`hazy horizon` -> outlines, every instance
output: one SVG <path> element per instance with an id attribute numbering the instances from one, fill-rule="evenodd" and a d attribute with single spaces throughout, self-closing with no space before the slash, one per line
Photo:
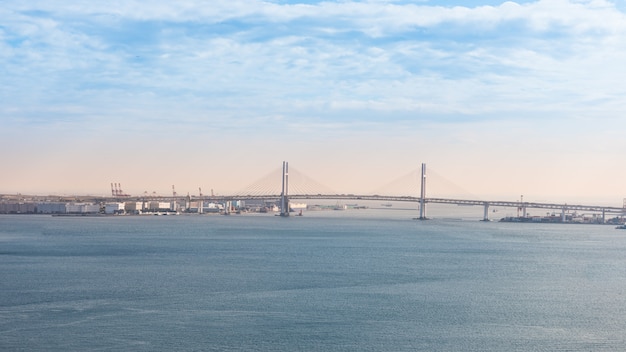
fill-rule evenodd
<path id="1" fill-rule="evenodd" d="M 624 1 L 585 0 L 503 1 L 241 1 L 187 2 L 138 1 L 79 2 L 7 0 L 0 10 L 0 79 L 0 142 L 3 149 L 0 194 L 110 194 L 110 182 L 121 183 L 125 192 L 136 196 L 146 192 L 170 195 L 172 183 L 179 194 L 211 193 L 227 194 L 239 191 L 281 166 L 283 159 L 312 179 L 340 193 L 369 193 L 419 168 L 423 162 L 441 178 L 441 185 L 432 184 L 432 196 L 445 193 L 514 200 L 523 194 L 528 201 L 595 200 L 620 205 L 625 197 L 626 103 L 626 5 Z"/>

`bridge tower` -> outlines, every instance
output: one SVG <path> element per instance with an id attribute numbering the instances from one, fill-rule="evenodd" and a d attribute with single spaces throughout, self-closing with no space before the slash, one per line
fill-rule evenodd
<path id="1" fill-rule="evenodd" d="M 421 167 L 421 183 L 420 204 L 420 211 L 419 220 L 424 220 L 426 219 L 425 208 L 425 194 L 426 188 L 426 164 L 422 162 Z"/>
<path id="2" fill-rule="evenodd" d="M 289 212 L 288 189 L 288 162 L 283 161 L 282 182 L 282 188 L 280 200 L 280 216 L 285 217 L 289 217 Z"/>

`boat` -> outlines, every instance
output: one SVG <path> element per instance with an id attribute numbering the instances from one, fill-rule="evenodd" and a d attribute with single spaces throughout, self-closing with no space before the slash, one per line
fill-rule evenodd
<path id="1" fill-rule="evenodd" d="M 622 224 L 624 225 L 617 226 L 616 229 L 626 229 L 626 224 Z"/>

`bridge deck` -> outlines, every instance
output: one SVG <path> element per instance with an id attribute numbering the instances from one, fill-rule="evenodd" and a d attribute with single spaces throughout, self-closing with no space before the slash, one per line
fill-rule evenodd
<path id="1" fill-rule="evenodd" d="M 544 209 L 567 210 L 583 211 L 609 213 L 626 215 L 626 208 L 595 205 L 556 203 L 528 202 L 513 201 L 479 200 L 456 199 L 442 198 L 430 198 L 426 197 L 424 203 L 432 203 L 458 205 L 490 207 L 501 207 L 524 208 L 528 209 L 535 208 Z M 288 198 L 302 200 L 310 199 L 329 200 L 359 200 L 382 201 L 394 201 L 419 203 L 421 198 L 413 196 L 364 195 L 346 194 L 291 194 Z M 243 195 L 230 195 L 194 197 L 158 197 L 157 200 L 172 201 L 183 201 L 189 199 L 193 201 L 201 200 L 219 202 L 234 200 L 275 200 L 280 198 L 280 194 L 254 195 Z M 134 200 L 138 201 L 149 200 L 154 200 L 141 197 L 129 197 L 122 200 Z M 120 198 L 107 197 L 104 201 L 112 201 L 121 200 Z"/>

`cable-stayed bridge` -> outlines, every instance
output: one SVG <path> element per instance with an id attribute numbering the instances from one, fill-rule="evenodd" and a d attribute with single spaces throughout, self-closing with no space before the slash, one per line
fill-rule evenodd
<path id="1" fill-rule="evenodd" d="M 596 205 L 571 204 L 540 202 L 526 202 L 522 199 L 514 201 L 500 200 L 485 200 L 472 196 L 446 198 L 440 197 L 427 197 L 427 184 L 426 165 L 422 163 L 421 170 L 416 170 L 393 181 L 387 185 L 367 194 L 347 194 L 335 191 L 308 177 L 294 168 L 289 169 L 288 162 L 283 162 L 282 169 L 278 169 L 264 176 L 244 189 L 229 195 L 213 195 L 187 196 L 187 200 L 198 200 L 218 202 L 227 202 L 237 200 L 254 200 L 279 201 L 282 216 L 289 216 L 289 200 L 365 200 L 387 202 L 410 202 L 419 204 L 419 216 L 415 219 L 427 219 L 426 210 L 427 204 L 445 204 L 465 206 L 479 206 L 484 208 L 483 220 L 489 221 L 489 207 L 501 207 L 516 208 L 526 217 L 526 209 L 548 209 L 561 211 L 561 219 L 565 222 L 566 212 L 571 211 L 591 212 L 602 214 L 603 221 L 607 214 L 626 216 L 626 201 L 623 207 L 612 207 Z M 462 193 L 468 193 L 436 173 L 429 171 L 429 181 L 432 177 L 447 188 L 455 188 Z M 184 197 L 159 197 L 159 198 L 177 200 Z"/>
<path id="2" fill-rule="evenodd" d="M 419 204 L 419 216 L 415 219 L 426 219 L 426 209 L 428 204 L 442 204 L 484 207 L 483 220 L 489 221 L 489 211 L 490 207 L 515 208 L 524 215 L 521 218 L 526 218 L 526 209 L 549 209 L 561 212 L 561 221 L 565 222 L 567 212 L 572 211 L 579 212 L 589 212 L 602 215 L 603 223 L 607 214 L 612 214 L 616 216 L 626 216 L 626 199 L 623 207 L 611 207 L 599 205 L 555 203 L 545 202 L 526 202 L 522 199 L 513 201 L 505 200 L 485 200 L 473 195 L 454 184 L 432 170 L 428 173 L 429 184 L 435 181 L 447 188 L 466 195 L 459 197 L 428 197 L 426 190 L 426 165 L 422 164 L 421 170 L 415 170 L 401 177 L 378 189 L 366 194 L 347 194 L 335 191 L 325 186 L 293 168 L 289 169 L 288 162 L 283 162 L 282 169 L 277 169 L 264 176 L 249 186 L 232 194 L 212 195 L 185 196 L 177 195 L 175 191 L 172 196 L 151 196 L 147 195 L 136 197 L 123 194 L 105 198 L 106 201 L 134 200 L 143 201 L 155 199 L 177 201 L 206 201 L 220 203 L 227 203 L 238 200 L 262 200 L 268 202 L 279 202 L 281 210 L 280 215 L 289 216 L 289 200 L 307 200 L 311 199 L 356 201 L 361 200 L 387 202 L 408 202 Z"/>

